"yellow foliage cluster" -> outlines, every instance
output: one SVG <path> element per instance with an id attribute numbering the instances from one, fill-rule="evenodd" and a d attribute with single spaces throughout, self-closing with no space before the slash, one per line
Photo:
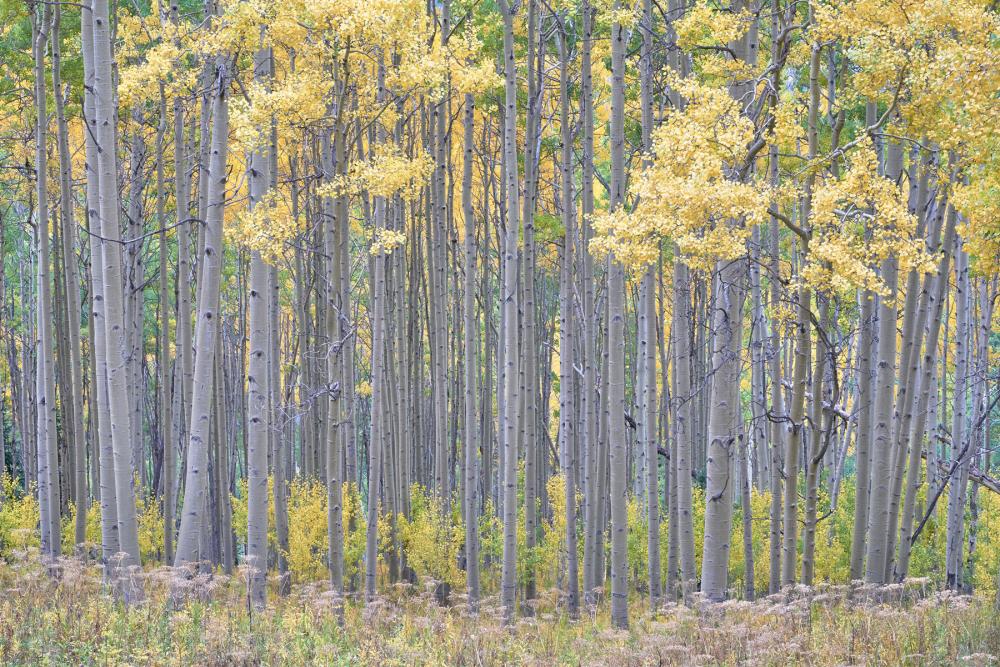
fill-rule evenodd
<path id="1" fill-rule="evenodd" d="M 847 46 L 847 53 L 855 65 L 849 92 L 859 99 L 877 100 L 885 105 L 895 101 L 911 136 L 929 139 L 944 149 L 961 153 L 974 152 L 991 136 L 1000 119 L 1000 102 L 995 93 L 1000 87 L 1000 55 L 993 40 L 1000 29 L 996 13 L 980 0 L 826 0 L 815 5 L 817 39 L 837 39 Z"/>
<path id="2" fill-rule="evenodd" d="M 685 51 L 689 51 L 699 46 L 712 45 L 722 46 L 741 38 L 750 28 L 753 17 L 745 8 L 736 13 L 714 7 L 708 2 L 701 0 L 686 10 L 682 18 L 674 22 L 678 46 Z"/>
<path id="3" fill-rule="evenodd" d="M 458 557 L 464 545 L 464 526 L 460 516 L 451 505 L 447 516 L 439 510 L 440 501 L 434 494 L 417 483 L 411 487 L 411 510 L 409 519 L 402 515 L 397 516 L 399 535 L 408 564 L 418 575 L 457 587 L 464 585 L 464 574 L 458 567 Z"/>
<path id="4" fill-rule="evenodd" d="M 400 247 L 405 243 L 406 238 L 404 234 L 398 231 L 384 228 L 377 228 L 373 235 L 370 252 L 373 255 L 383 254 L 390 255 L 395 248 Z"/>
<path id="5" fill-rule="evenodd" d="M 284 554 L 294 581 L 318 581 L 328 576 L 328 555 L 329 541 L 327 527 L 328 496 L 326 487 L 317 479 L 295 479 L 288 486 L 288 518 L 289 522 L 288 551 Z M 349 580 L 358 575 L 358 563 L 365 548 L 364 519 L 361 509 L 361 499 L 355 484 L 345 483 L 343 489 L 343 514 L 345 578 Z M 231 497 L 233 529 L 245 545 L 247 534 L 247 490 L 245 480 L 241 480 L 238 487 L 240 493 Z M 268 541 L 271 554 L 280 553 L 275 525 L 274 502 L 274 481 L 272 476 L 268 481 Z"/>
<path id="6" fill-rule="evenodd" d="M 887 296 L 888 291 L 876 270 L 880 262 L 889 257 L 896 257 L 901 272 L 905 273 L 912 269 L 927 273 L 935 272 L 934 260 L 926 251 L 922 240 L 914 237 L 917 222 L 915 216 L 909 212 L 902 193 L 895 183 L 877 174 L 878 158 L 872 145 L 862 145 L 852 155 L 850 166 L 842 179 L 824 178 L 814 191 L 809 221 L 813 237 L 810 243 L 808 260 L 802 271 L 802 278 L 811 285 L 846 292 L 862 287 Z M 872 232 L 866 237 L 866 225 Z"/>
<path id="7" fill-rule="evenodd" d="M 287 74 L 269 85 L 253 82 L 248 85 L 245 97 L 236 97 L 230 105 L 231 125 L 234 138 L 238 144 L 248 151 L 267 145 L 270 140 L 273 121 L 278 132 L 283 134 L 294 128 L 302 128 L 323 120 L 327 114 L 327 100 L 332 82 L 328 76 L 313 68 L 301 68 Z"/>
<path id="8" fill-rule="evenodd" d="M 805 143 L 806 139 L 806 129 L 802 121 L 805 115 L 806 107 L 805 101 L 802 96 L 783 93 L 779 102 L 773 110 L 774 120 L 770 137 L 771 142 L 775 144 L 783 151 L 791 153 L 797 152 L 797 147 Z"/>
<path id="9" fill-rule="evenodd" d="M 347 178 L 339 177 L 319 188 L 317 193 L 321 196 L 355 195 L 365 192 L 372 196 L 388 198 L 398 195 L 408 201 L 414 200 L 420 196 L 420 191 L 426 184 L 434 169 L 434 163 L 431 157 L 422 151 L 411 157 L 406 156 L 398 147 L 390 144 L 377 145 L 370 159 L 364 162 L 352 164 Z"/>
<path id="10" fill-rule="evenodd" d="M 620 209 L 614 213 L 595 216 L 593 226 L 598 235 L 591 241 L 591 251 L 597 254 L 611 252 L 626 265 L 643 266 L 657 260 L 660 238 L 672 238 L 692 265 L 709 266 L 719 259 L 731 259 L 744 254 L 750 225 L 764 221 L 770 199 L 766 185 L 759 182 L 741 182 L 732 178 L 732 171 L 741 164 L 754 134 L 754 125 L 741 112 L 740 105 L 725 88 L 702 84 L 691 78 L 675 79 L 672 85 L 688 102 L 683 109 L 669 112 L 664 123 L 653 132 L 654 163 L 641 174 L 634 189 L 640 203 L 632 213 Z"/>
<path id="11" fill-rule="evenodd" d="M 286 242 L 292 239 L 299 230 L 300 222 L 293 215 L 289 201 L 279 190 L 271 189 L 264 194 L 261 201 L 251 208 L 243 210 L 236 215 L 234 223 L 224 228 L 228 238 L 259 252 L 265 261 L 274 265 L 284 252 Z"/>
<path id="12" fill-rule="evenodd" d="M 29 547 L 38 547 L 40 543 L 38 530 L 39 512 L 38 500 L 32 486 L 24 493 L 15 479 L 5 474 L 0 477 L 0 492 L 4 500 L 0 503 L 0 554 L 8 554 L 14 549 L 25 549 Z"/>

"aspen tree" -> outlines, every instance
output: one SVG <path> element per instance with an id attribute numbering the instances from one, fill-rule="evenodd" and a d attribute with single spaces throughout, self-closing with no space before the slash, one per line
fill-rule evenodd
<path id="1" fill-rule="evenodd" d="M 579 574 L 577 548 L 577 514 L 576 510 L 577 464 L 576 456 L 578 439 L 576 432 L 577 416 L 573 407 L 575 348 L 574 333 L 576 329 L 573 314 L 572 294 L 573 268 L 575 264 L 576 228 L 576 210 L 573 179 L 573 138 L 569 114 L 569 92 L 568 88 L 569 50 L 565 17 L 557 17 L 560 66 L 559 74 L 561 146 L 560 158 L 564 236 L 560 269 L 559 320 L 559 416 L 560 465 L 565 485 L 566 556 L 567 562 L 567 608 L 572 618 L 579 614 Z"/>
<path id="2" fill-rule="evenodd" d="M 894 396 L 896 353 L 896 326 L 897 262 L 895 257 L 889 256 L 881 264 L 881 277 L 888 291 L 879 301 L 878 342 L 878 355 L 874 412 L 874 431 L 872 445 L 872 486 L 870 495 L 869 534 L 866 556 L 865 580 L 870 583 L 886 583 L 885 560 L 888 543 L 889 511 L 889 472 L 891 449 L 891 421 Z M 896 181 L 900 174 L 902 163 L 902 153 L 898 144 L 890 142 L 888 149 L 886 176 L 891 181 Z"/>
<path id="3" fill-rule="evenodd" d="M 140 566 L 135 498 L 132 486 L 132 468 L 130 459 L 129 404 L 127 393 L 126 360 L 129 351 L 126 346 L 122 285 L 122 264 L 119 225 L 120 201 L 117 184 L 117 157 L 114 150 L 116 116 L 113 91 L 110 22 L 107 0 L 93 0 L 94 77 L 96 132 L 99 178 L 99 233 L 102 239 L 103 293 L 106 317 L 107 383 L 111 438 L 114 454 L 114 482 L 116 493 L 120 551 L 126 554 L 122 566 Z M 138 592 L 126 591 L 126 600 Z"/>
<path id="4" fill-rule="evenodd" d="M 74 544 L 85 542 L 86 510 L 89 503 L 86 482 L 86 451 L 83 421 L 83 388 L 81 354 L 81 304 L 79 278 L 75 247 L 76 229 L 73 212 L 72 167 L 61 70 L 61 23 L 62 7 L 57 5 L 52 10 L 52 83 L 56 110 L 57 132 L 60 172 L 60 208 L 63 273 L 65 284 L 67 323 L 67 345 L 69 349 L 69 396 L 62 401 L 71 419 L 66 428 L 72 439 L 74 491 L 73 501 L 77 510 L 74 525 Z"/>
<path id="5" fill-rule="evenodd" d="M 544 86 L 540 80 L 544 66 L 544 41 L 540 35 L 538 0 L 527 0 L 527 41 L 526 64 L 527 91 L 525 129 L 524 172 L 524 190 L 522 218 L 523 242 L 521 253 L 521 293 L 523 302 L 519 308 L 522 318 L 522 336 L 518 371 L 524 376 L 521 391 L 522 410 L 519 423 L 523 439 L 524 463 L 524 505 L 525 547 L 528 553 L 533 553 L 537 545 L 538 521 L 538 496 L 543 487 L 538 482 L 539 455 L 538 406 L 536 295 L 535 276 L 536 267 L 535 230 L 535 209 L 537 202 L 537 160 L 541 97 L 544 93 Z M 536 575 L 533 559 L 529 558 L 525 576 L 525 601 L 536 597 Z"/>
<path id="6" fill-rule="evenodd" d="M 464 427 L 465 471 L 464 485 L 465 553 L 468 596 L 470 611 L 476 613 L 480 597 L 479 496 L 480 417 L 477 417 L 477 378 L 479 371 L 479 353 L 477 317 L 475 302 L 477 284 L 477 255 L 476 230 L 472 195 L 475 119 L 475 97 L 466 92 L 463 111 L 464 153 L 462 187 L 464 268 L 463 305 L 464 334 L 463 347 L 465 361 L 464 370 L 464 399 L 465 421 Z"/>
<path id="7" fill-rule="evenodd" d="M 938 340 L 940 335 L 942 315 L 949 285 L 947 277 L 950 273 L 952 257 L 951 249 L 955 244 L 956 212 L 942 199 L 938 207 L 947 208 L 947 213 L 940 214 L 946 217 L 944 236 L 939 246 L 943 250 L 936 275 L 925 277 L 921 299 L 927 298 L 933 302 L 925 307 L 929 312 L 924 352 L 922 356 L 917 398 L 916 417 L 910 437 L 911 445 L 906 484 L 906 494 L 903 504 L 896 569 L 896 579 L 904 579 L 908 571 L 913 542 L 912 533 L 923 443 L 929 418 L 928 404 L 932 393 L 938 354 Z M 937 445 L 932 439 L 928 447 L 932 451 L 937 450 Z M 928 469 L 934 461 L 928 456 Z M 940 230 L 940 218 L 934 226 Z M 936 418 L 929 421 L 934 424 Z"/>
<path id="8" fill-rule="evenodd" d="M 501 439 L 503 450 L 503 501 L 502 520 L 504 533 L 501 596 L 505 622 L 509 624 L 514 621 L 515 607 L 516 578 L 517 464 L 518 397 L 517 386 L 518 367 L 517 350 L 517 243 L 520 220 L 519 213 L 519 192 L 516 136 L 517 132 L 517 73 L 514 46 L 513 21 L 519 7 L 508 0 L 502 0 L 500 4 L 504 28 L 503 52 L 505 87 L 503 126 L 504 199 L 506 206 L 506 224 L 502 246 L 503 267 L 502 306 L 504 318 L 503 329 L 503 412 L 501 424 Z"/>
<path id="9" fill-rule="evenodd" d="M 376 195 L 374 203 L 374 229 L 375 239 L 371 251 L 373 255 L 372 297 L 371 382 L 372 387 L 371 434 L 369 450 L 367 514 L 365 569 L 365 593 L 367 602 L 373 601 L 376 594 L 376 579 L 378 559 L 378 523 L 381 489 L 383 482 L 383 458 L 385 454 L 385 434 L 387 417 L 382 404 L 384 400 L 385 351 L 386 305 L 386 256 L 388 251 L 379 240 L 386 223 L 386 197 Z M 385 67 L 381 59 L 377 66 L 377 98 L 385 98 Z M 375 127 L 376 136 L 382 134 L 383 129 Z M 383 137 L 376 137 L 377 142 L 385 141 Z"/>
<path id="10" fill-rule="evenodd" d="M 52 305 L 50 265 L 49 210 L 47 176 L 48 172 L 47 159 L 48 117 L 46 100 L 47 90 L 45 79 L 45 54 L 49 39 L 51 8 L 46 4 L 43 8 L 33 7 L 35 100 L 36 112 L 35 138 L 36 142 L 35 168 L 36 190 L 35 233 L 38 250 L 37 270 L 36 353 L 36 394 L 38 401 L 36 430 L 37 446 L 37 481 L 40 516 L 41 549 L 44 560 L 59 557 L 61 548 L 56 426 L 56 409 L 54 379 L 54 356 L 52 344 Z"/>
<path id="11" fill-rule="evenodd" d="M 948 487 L 947 520 L 946 526 L 945 583 L 948 588 L 958 591 L 962 584 L 962 563 L 965 504 L 971 455 L 969 451 L 973 445 L 967 426 L 968 377 L 970 364 L 971 324 L 971 289 L 969 275 L 968 256 L 959 237 L 955 246 L 956 321 L 955 354 L 955 385 L 953 391 L 953 402 L 951 432 L 951 458 L 953 471 Z"/>
<path id="12" fill-rule="evenodd" d="M 584 537 L 584 593 L 588 604 L 593 602 L 593 588 L 603 584 L 603 574 L 597 572 L 596 564 L 603 549 L 600 527 L 602 520 L 597 511 L 598 501 L 603 485 L 598 475 L 598 400 L 595 362 L 597 327 L 594 289 L 593 260 L 588 248 L 592 237 L 591 218 L 594 211 L 593 181 L 594 177 L 594 128 L 592 76 L 593 11 L 589 0 L 581 0 L 582 23 L 580 76 L 581 170 L 581 209 L 580 242 L 582 265 L 581 277 L 582 309 L 582 348 L 583 382 L 581 396 L 581 410 L 584 416 L 582 444 L 585 475 L 583 481 L 585 522 Z"/>
<path id="13" fill-rule="evenodd" d="M 108 354 L 106 308 L 104 296 L 104 285 L 100 215 L 100 168 L 98 156 L 95 78 L 95 51 L 93 41 L 93 11 L 83 11 L 81 18 L 81 49 L 84 68 L 84 114 L 87 120 L 85 141 L 86 199 L 89 245 L 91 259 L 90 276 L 90 298 L 91 360 L 94 381 L 91 386 L 89 410 L 95 415 L 96 431 L 92 431 L 97 451 L 91 453 L 98 458 L 101 526 L 102 560 L 106 567 L 106 576 L 110 574 L 109 568 L 112 556 L 120 551 L 118 515 L 114 469 L 114 458 L 108 388 L 107 361 Z"/>
<path id="14" fill-rule="evenodd" d="M 628 628 L 628 612 L 626 494 L 625 370 L 624 348 L 625 286 L 624 266 L 610 253 L 608 259 L 608 308 L 609 312 L 607 345 L 609 351 L 608 374 L 608 398 L 607 417 L 609 425 L 610 463 L 611 538 L 612 623 L 616 628 Z M 626 30 L 616 18 L 611 27 L 612 50 L 610 147 L 611 157 L 611 192 L 609 203 L 611 213 L 624 206 L 625 181 L 624 166 L 624 93 Z M 621 11 L 620 3 L 616 0 L 612 11 Z"/>
<path id="15" fill-rule="evenodd" d="M 251 250 L 248 303 L 249 329 L 249 355 L 247 379 L 248 406 L 247 441 L 247 460 L 248 526 L 246 552 L 251 603 L 259 608 L 266 604 L 266 577 L 268 566 L 268 434 L 271 424 L 267 408 L 268 364 L 269 350 L 267 333 L 269 320 L 268 303 L 268 270 L 259 250 Z M 270 179 L 270 162 L 265 148 L 256 148 L 249 157 L 248 173 L 251 209 L 264 205 L 262 201 Z M 270 53 L 262 43 L 254 54 L 254 79 L 265 84 L 270 75 Z"/>
<path id="16" fill-rule="evenodd" d="M 222 224 L 227 176 L 228 120 L 228 66 L 224 59 L 218 59 L 213 85 L 211 161 L 207 170 L 209 195 L 205 224 L 203 257 L 200 262 L 201 274 L 199 282 L 198 317 L 195 345 L 197 351 L 191 402 L 190 439 L 188 444 L 184 502 L 175 558 L 176 566 L 203 560 L 207 554 L 200 552 L 199 541 L 204 522 L 208 482 L 209 433 L 213 390 L 216 333 L 218 328 L 222 251 Z"/>
<path id="17" fill-rule="evenodd" d="M 656 608 L 661 594 L 660 577 L 661 572 L 660 555 L 659 476 L 659 459 L 656 434 L 656 329 L 654 267 L 651 263 L 645 270 L 641 280 L 639 349 L 643 357 L 641 386 L 643 413 L 641 417 L 642 445 L 645 452 L 646 478 L 646 491 L 648 574 L 648 583 L 651 606 Z M 653 20 L 651 0 L 644 0 L 642 17 L 641 76 L 640 85 L 642 121 L 642 143 L 644 151 L 649 151 L 652 146 L 651 135 L 653 122 L 652 77 Z"/>

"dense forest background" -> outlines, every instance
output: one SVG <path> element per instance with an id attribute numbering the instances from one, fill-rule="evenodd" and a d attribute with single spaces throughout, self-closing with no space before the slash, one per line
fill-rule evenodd
<path id="1" fill-rule="evenodd" d="M 426 582 L 438 603 L 493 604 L 508 624 L 551 599 L 562 613 L 606 608 L 614 627 L 669 601 L 752 599 L 798 584 L 901 584 L 1000 597 L 1000 326 L 1000 47 L 996 4 L 979 0 L 640 0 L 327 0 L 77 3 L 0 1 L 0 437 L 0 558 L 78 556 L 101 565 L 104 580 L 126 605 L 144 598 L 138 569 L 164 563 L 196 573 L 241 572 L 254 609 L 305 584 L 326 582 L 335 600 L 375 601 L 399 586 Z"/>

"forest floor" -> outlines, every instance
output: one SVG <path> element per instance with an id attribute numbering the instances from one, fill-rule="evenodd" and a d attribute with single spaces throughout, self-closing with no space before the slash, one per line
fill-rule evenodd
<path id="1" fill-rule="evenodd" d="M 400 585 L 368 607 L 350 599 L 342 605 L 318 585 L 295 586 L 285 598 L 272 594 L 266 611 L 250 613 L 242 576 L 202 575 L 190 578 L 164 567 L 136 575 L 143 599 L 127 607 L 104 586 L 99 568 L 71 560 L 60 561 L 54 577 L 32 560 L 0 563 L 0 665 L 538 665 L 1000 665 L 1000 615 L 991 600 L 930 591 L 921 581 L 880 589 L 840 586 L 794 589 L 754 602 L 735 601 L 719 604 L 666 605 L 653 615 L 636 596 L 630 631 L 612 630 L 604 603 L 572 622 L 559 608 L 557 591 L 542 593 L 532 618 L 520 618 L 512 628 L 504 627 L 495 598 L 485 600 L 477 617 L 469 617 L 458 594 L 446 608 L 436 603 L 431 585 L 422 590 Z"/>

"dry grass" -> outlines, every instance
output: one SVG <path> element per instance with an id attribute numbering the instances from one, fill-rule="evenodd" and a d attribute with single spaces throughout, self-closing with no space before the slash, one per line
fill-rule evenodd
<path id="1" fill-rule="evenodd" d="M 636 597 L 631 631 L 612 630 L 603 603 L 573 622 L 561 611 L 557 591 L 543 591 L 532 618 L 521 618 L 513 628 L 503 627 L 495 599 L 485 600 L 477 617 L 470 617 L 460 596 L 453 596 L 451 607 L 437 605 L 432 585 L 416 588 L 400 585 L 368 607 L 352 599 L 340 600 L 317 584 L 296 587 L 287 598 L 270 597 L 269 609 L 256 614 L 247 610 L 245 576 L 196 575 L 167 568 L 130 574 L 130 586 L 142 590 L 141 599 L 126 607 L 103 582 L 100 568 L 74 560 L 61 560 L 50 574 L 30 558 L 0 565 L 0 665 L 260 665 L 650 665 L 904 665 L 1000 665 L 1000 616 L 987 600 L 930 591 L 922 580 L 880 589 L 857 586 L 793 589 L 761 601 L 666 606 L 653 615 Z"/>

